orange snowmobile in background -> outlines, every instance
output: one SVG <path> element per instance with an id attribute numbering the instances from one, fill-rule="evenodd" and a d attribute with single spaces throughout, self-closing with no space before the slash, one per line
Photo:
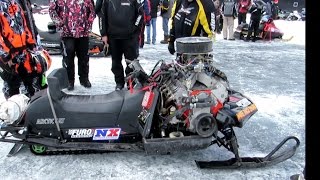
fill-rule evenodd
<path id="1" fill-rule="evenodd" d="M 49 28 L 45 31 L 38 29 L 38 32 L 41 38 L 41 44 L 43 48 L 47 50 L 50 55 L 61 55 L 62 50 L 61 45 L 61 41 L 60 34 L 53 22 L 49 22 L 47 26 Z M 109 56 L 110 52 L 107 53 L 109 54 L 104 53 L 104 44 L 102 40 L 101 41 L 101 36 L 93 32 L 90 32 L 89 37 L 89 55 L 93 57 L 100 57 Z"/>

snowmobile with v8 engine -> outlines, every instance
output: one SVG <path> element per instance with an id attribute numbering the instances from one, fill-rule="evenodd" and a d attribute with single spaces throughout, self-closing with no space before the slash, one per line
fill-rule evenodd
<path id="1" fill-rule="evenodd" d="M 60 33 L 57 29 L 55 24 L 53 22 L 49 22 L 47 26 L 47 31 L 45 31 L 38 29 L 39 37 L 40 35 L 41 44 L 44 49 L 47 50 L 50 55 L 61 55 L 62 53 L 62 46 L 61 42 Z M 100 35 L 97 34 L 93 32 L 89 32 L 89 50 L 88 52 L 90 56 L 95 57 L 100 57 L 109 56 L 110 52 L 108 50 L 108 54 L 106 54 L 106 50 L 103 42 Z"/>
<path id="2" fill-rule="evenodd" d="M 257 111 L 256 105 L 245 95 L 230 88 L 228 80 L 225 74 L 213 65 L 212 46 L 212 41 L 204 37 L 186 37 L 176 39 L 177 58 L 170 63 L 160 60 L 148 75 L 143 69 L 138 60 L 127 61 L 133 70 L 126 78 L 129 85 L 127 90 L 114 91 L 108 94 L 96 95 L 71 95 L 64 92 L 68 84 L 66 69 L 61 68 L 53 70 L 48 76 L 48 88 L 37 93 L 27 102 L 25 110 L 16 118 L 9 117 L 2 120 L 0 141 L 12 143 L 29 145 L 31 151 L 37 155 L 50 154 L 61 151 L 95 151 L 99 152 L 106 151 L 143 151 L 149 154 L 168 154 L 181 151 L 189 151 L 203 149 L 215 144 L 222 146 L 234 154 L 235 158 L 224 161 L 196 161 L 198 168 L 225 168 L 260 167 L 281 162 L 293 156 L 300 143 L 296 137 L 290 136 L 286 138 L 270 153 L 265 157 L 240 157 L 238 150 L 238 145 L 234 128 L 241 128 Z M 295 145 L 281 152 L 277 151 L 289 140 L 295 140 Z"/>

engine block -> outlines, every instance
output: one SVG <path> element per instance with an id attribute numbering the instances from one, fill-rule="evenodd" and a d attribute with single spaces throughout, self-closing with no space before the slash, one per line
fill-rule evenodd
<path id="1" fill-rule="evenodd" d="M 195 133 L 205 137 L 211 135 L 215 129 L 216 123 L 214 117 L 216 108 L 221 106 L 227 100 L 229 84 L 224 73 L 215 68 L 211 56 L 207 54 L 199 54 L 195 55 L 181 55 L 176 62 L 170 65 L 175 73 L 159 88 L 163 99 L 162 106 L 163 108 L 161 113 L 168 116 L 171 115 L 172 117 L 168 123 L 172 125 L 178 125 L 182 123 L 186 128 L 187 131 Z M 176 114 L 173 117 L 172 114 Z"/>

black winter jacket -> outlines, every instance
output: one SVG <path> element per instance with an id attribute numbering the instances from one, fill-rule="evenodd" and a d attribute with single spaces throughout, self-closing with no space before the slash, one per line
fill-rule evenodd
<path id="1" fill-rule="evenodd" d="M 102 12 L 101 18 L 99 23 L 100 27 L 100 32 L 101 36 L 107 36 L 112 38 L 121 39 L 125 39 L 130 38 L 138 34 L 141 27 L 144 19 L 143 14 L 144 14 L 143 7 L 143 3 L 139 0 L 104 0 L 102 7 Z"/>
<path id="2" fill-rule="evenodd" d="M 95 12 L 100 18 L 101 14 L 101 10 L 102 6 L 104 0 L 96 0 L 95 8 Z"/>
<path id="3" fill-rule="evenodd" d="M 151 18 L 156 18 L 157 17 L 158 7 L 160 3 L 160 0 L 149 0 L 150 2 L 151 11 L 150 12 Z"/>
<path id="4" fill-rule="evenodd" d="M 215 28 L 215 12 L 214 14 L 215 8 L 213 2 L 210 0 L 193 0 L 192 2 L 188 2 L 188 0 L 175 0 L 172 10 L 173 15 L 172 17 L 172 25 L 170 31 L 170 37 L 169 41 L 174 42 L 176 38 L 184 37 L 197 36 L 203 35 L 203 36 L 211 38 L 213 36 L 213 32 Z"/>
<path id="5" fill-rule="evenodd" d="M 260 8 L 258 8 L 254 6 L 253 6 L 249 9 L 249 13 L 251 13 L 251 17 L 249 18 L 253 21 L 260 22 L 262 14 L 263 14 L 263 10 Z"/>

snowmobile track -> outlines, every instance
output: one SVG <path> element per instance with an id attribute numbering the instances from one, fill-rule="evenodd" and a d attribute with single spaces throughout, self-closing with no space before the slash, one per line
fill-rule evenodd
<path id="1" fill-rule="evenodd" d="M 105 151 L 93 150 L 79 149 L 75 150 L 67 149 L 47 149 L 45 152 L 41 153 L 36 153 L 35 150 L 34 152 L 30 146 L 30 151 L 34 154 L 38 156 L 42 156 L 57 155 L 79 155 L 94 154 L 98 154 L 109 153 L 113 151 Z"/>

